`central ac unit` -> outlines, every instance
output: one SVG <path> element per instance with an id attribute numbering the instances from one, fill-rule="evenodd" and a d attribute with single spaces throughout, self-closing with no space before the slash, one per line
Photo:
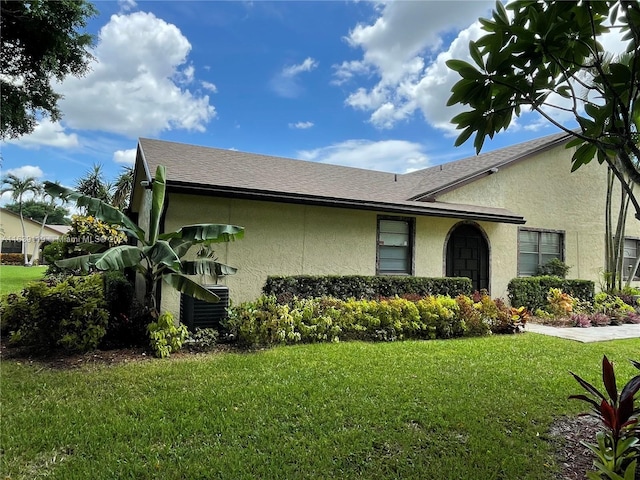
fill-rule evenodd
<path id="1" fill-rule="evenodd" d="M 219 301 L 215 303 L 211 303 L 196 299 L 186 294 L 181 294 L 180 315 L 181 322 L 186 325 L 191 332 L 195 332 L 195 328 L 213 328 L 220 331 L 221 322 L 226 319 L 229 305 L 229 290 L 227 286 L 221 285 L 210 285 L 205 287 L 210 291 L 219 297 Z"/>

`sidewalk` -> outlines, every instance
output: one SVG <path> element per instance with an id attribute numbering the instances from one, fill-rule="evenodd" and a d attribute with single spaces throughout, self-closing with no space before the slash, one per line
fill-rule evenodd
<path id="1" fill-rule="evenodd" d="M 636 338 L 640 339 L 640 324 L 627 324 L 616 326 L 581 328 L 577 327 L 561 328 L 531 323 L 527 323 L 524 331 L 573 340 L 585 343 L 594 342 Z"/>

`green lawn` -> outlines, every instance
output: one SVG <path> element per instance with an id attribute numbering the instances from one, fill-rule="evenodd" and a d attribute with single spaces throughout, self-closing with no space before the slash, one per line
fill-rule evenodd
<path id="1" fill-rule="evenodd" d="M 2 386 L 1 472 L 10 479 L 205 479 L 302 478 L 325 479 L 553 479 L 554 467 L 546 430 L 556 415 L 575 415 L 585 406 L 566 398 L 581 389 L 568 373 L 569 369 L 600 385 L 598 370 L 603 353 L 618 362 L 618 380 L 624 382 L 636 371 L 625 360 L 640 357 L 639 340 L 585 344 L 528 333 L 523 335 L 454 340 L 368 344 L 359 342 L 292 346 L 251 353 L 228 353 L 129 363 L 111 367 L 87 367 L 76 370 L 56 371 L 35 363 L 3 360 L 0 366 Z"/>
<path id="2" fill-rule="evenodd" d="M 47 267 L 43 266 L 37 266 L 29 267 L 10 265 L 0 265 L 0 295 L 20 292 L 22 289 L 28 282 L 41 279 Z"/>

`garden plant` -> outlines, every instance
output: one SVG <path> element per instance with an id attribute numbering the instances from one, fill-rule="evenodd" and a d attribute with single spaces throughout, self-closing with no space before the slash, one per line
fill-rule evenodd
<path id="1" fill-rule="evenodd" d="M 593 462 L 598 472 L 588 472 L 588 478 L 595 480 L 603 479 L 614 480 L 635 480 L 637 464 L 640 457 L 640 429 L 638 425 L 640 414 L 640 406 L 635 406 L 635 396 L 640 388 L 640 375 L 633 376 L 618 394 L 613 364 L 608 359 L 605 354 L 602 360 L 602 379 L 607 394 L 600 391 L 575 373 L 571 373 L 588 394 L 572 395 L 568 398 L 583 400 L 591 406 L 590 414 L 599 419 L 604 429 L 596 434 L 597 444 L 586 444 L 594 453 L 597 459 Z M 640 370 L 640 362 L 630 361 L 634 366 Z"/>

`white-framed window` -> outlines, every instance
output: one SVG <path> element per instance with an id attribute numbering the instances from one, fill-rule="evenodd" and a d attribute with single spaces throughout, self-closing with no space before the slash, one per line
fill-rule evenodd
<path id="1" fill-rule="evenodd" d="M 518 276 L 533 276 L 537 274 L 538 268 L 555 258 L 564 261 L 564 232 L 551 230 L 532 229 L 520 228 L 518 238 Z"/>
<path id="2" fill-rule="evenodd" d="M 376 273 L 382 275 L 413 275 L 413 251 L 414 219 L 402 217 L 383 217 L 378 217 L 377 234 L 377 263 Z"/>

